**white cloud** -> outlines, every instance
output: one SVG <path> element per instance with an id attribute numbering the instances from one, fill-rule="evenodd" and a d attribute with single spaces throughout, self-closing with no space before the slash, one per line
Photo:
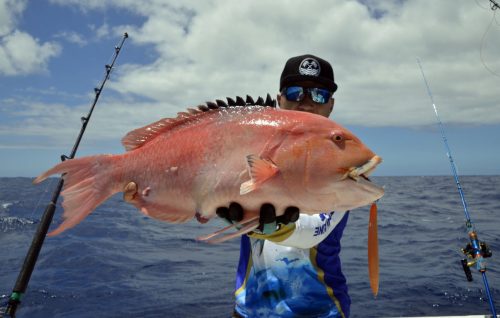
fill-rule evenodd
<path id="1" fill-rule="evenodd" d="M 35 102 L 30 99 L 15 99 L 1 100 L 3 106 L 1 110 L 5 116 L 16 119 L 0 125 L 0 148 L 7 149 L 19 148 L 19 143 L 23 144 L 20 148 L 70 148 L 74 142 L 81 125 L 81 117 L 87 114 L 90 108 L 90 104 L 83 104 L 72 106 L 56 103 Z M 134 107 L 123 107 L 123 101 L 111 100 L 101 101 L 94 111 L 85 134 L 84 142 L 98 147 L 102 143 L 106 144 L 112 141 L 118 147 L 116 152 L 123 152 L 119 142 L 128 131 L 141 126 L 146 122 L 152 122 L 158 120 L 156 113 L 159 109 L 167 112 L 171 105 L 152 103 L 135 103 Z M 32 146 L 39 141 L 36 147 Z M 18 136 L 14 139 L 10 136 Z"/>
<path id="2" fill-rule="evenodd" d="M 74 31 L 61 31 L 54 35 L 55 38 L 61 38 L 67 41 L 68 42 L 76 44 L 80 46 L 80 47 L 84 46 L 88 44 L 88 40 L 82 35 Z"/>
<path id="3" fill-rule="evenodd" d="M 8 76 L 29 74 L 46 70 L 49 59 L 58 55 L 61 51 L 61 47 L 56 43 L 51 42 L 39 43 L 39 40 L 27 33 L 19 30 L 15 27 L 19 16 L 26 7 L 26 1 L 16 1 L 2 0 L 0 3 L 0 75 L 6 75 Z"/>
<path id="4" fill-rule="evenodd" d="M 9 34 L 14 28 L 17 21 L 18 17 L 24 10 L 27 4 L 27 0 L 0 0 L 0 37 Z"/>
<path id="5" fill-rule="evenodd" d="M 90 44 L 95 44 L 103 39 L 107 39 L 113 36 L 119 36 L 121 32 L 115 29 L 113 29 L 106 23 L 101 24 L 103 25 L 97 26 L 94 24 L 89 24 L 88 29 L 90 32 L 89 36 L 75 31 L 61 31 L 55 34 L 53 38 L 62 39 L 70 43 L 75 44 L 81 47 L 86 46 Z"/>
<path id="6" fill-rule="evenodd" d="M 100 39 L 108 36 L 110 33 L 109 27 L 107 23 L 105 23 L 99 27 L 95 29 L 95 34 L 98 39 Z"/>
<path id="7" fill-rule="evenodd" d="M 0 74 L 9 75 L 19 75 L 37 72 L 45 70 L 48 63 L 49 59 L 60 54 L 61 48 L 57 43 L 46 42 L 40 45 L 39 41 L 27 33 L 16 30 L 15 31 L 1 39 L 0 46 Z"/>
<path id="8" fill-rule="evenodd" d="M 155 52 L 143 52 L 158 57 L 149 64 L 132 63 L 119 65 L 109 86 L 126 95 L 144 97 L 170 107 L 165 115 L 171 116 L 188 106 L 210 99 L 246 94 L 261 95 L 270 92 L 273 96 L 277 93 L 279 76 L 287 57 L 307 53 L 316 54 L 332 62 L 339 87 L 336 97 L 335 118 L 344 123 L 374 126 L 416 126 L 434 124 L 434 116 L 416 60 L 421 59 L 441 114 L 446 121 L 463 124 L 500 123 L 498 79 L 484 69 L 479 54 L 481 40 L 493 14 L 491 10 L 481 8 L 473 1 L 458 2 L 451 0 L 367 1 L 332 1 L 320 0 L 296 3 L 285 1 L 198 1 L 66 0 L 52 0 L 60 5 L 77 6 L 87 13 L 93 10 L 126 10 L 145 19 L 142 24 L 119 25 L 108 22 L 99 27 L 94 27 L 102 36 L 127 30 L 130 44 L 150 48 Z M 485 38 L 484 58 L 489 67 L 500 72 L 500 61 L 497 57 L 500 52 L 500 28 L 495 23 Z M 150 116 L 144 113 L 141 124 L 146 124 Z M 137 108 L 123 102 L 123 108 Z M 148 108 L 155 113 L 159 113 L 158 109 Z"/>

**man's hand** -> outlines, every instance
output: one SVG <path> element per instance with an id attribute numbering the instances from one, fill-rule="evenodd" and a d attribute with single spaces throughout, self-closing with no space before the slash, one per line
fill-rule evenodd
<path id="1" fill-rule="evenodd" d="M 300 212 L 298 208 L 293 206 L 287 207 L 283 215 L 276 217 L 276 211 L 274 205 L 265 202 L 260 209 L 259 227 L 254 232 L 267 235 L 271 234 L 278 230 L 282 225 L 286 225 L 297 221 L 299 217 Z M 229 207 L 221 207 L 217 208 L 216 213 L 217 215 L 232 224 L 239 222 L 244 218 L 244 211 L 241 205 L 236 202 L 231 202 Z"/>

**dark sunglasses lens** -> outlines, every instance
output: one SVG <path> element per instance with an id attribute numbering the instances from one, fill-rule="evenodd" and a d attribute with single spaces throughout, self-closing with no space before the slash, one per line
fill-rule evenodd
<path id="1" fill-rule="evenodd" d="M 327 103 L 329 99 L 331 94 L 329 90 L 318 88 L 312 88 L 310 89 L 311 99 L 315 102 L 320 104 L 324 104 Z"/>
<path id="2" fill-rule="evenodd" d="M 294 101 L 296 102 L 301 101 L 304 97 L 304 91 L 302 87 L 296 86 L 286 87 L 285 93 L 286 99 L 290 101 Z"/>

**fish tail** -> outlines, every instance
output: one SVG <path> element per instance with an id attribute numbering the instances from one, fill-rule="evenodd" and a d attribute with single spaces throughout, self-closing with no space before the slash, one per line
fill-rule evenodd
<path id="1" fill-rule="evenodd" d="M 109 155 L 96 155 L 82 158 L 67 160 L 55 166 L 39 176 L 32 182 L 37 184 L 54 174 L 63 174 L 64 184 L 63 190 L 61 194 L 64 199 L 62 205 L 64 209 L 63 222 L 58 228 L 48 234 L 48 236 L 54 236 L 74 226 L 79 223 L 93 211 L 99 205 L 115 193 L 120 191 L 120 188 L 116 181 L 115 175 L 114 162 L 117 156 Z"/>

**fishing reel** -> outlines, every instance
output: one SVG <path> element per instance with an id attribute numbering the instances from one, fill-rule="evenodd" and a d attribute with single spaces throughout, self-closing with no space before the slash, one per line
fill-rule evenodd
<path id="1" fill-rule="evenodd" d="M 473 280 L 471 272 L 470 267 L 476 265 L 479 271 L 482 272 L 486 271 L 486 267 L 482 258 L 488 258 L 492 256 L 492 251 L 485 242 L 479 242 L 479 248 L 475 248 L 471 243 L 467 243 L 466 247 L 461 249 L 462 253 L 466 255 L 467 259 L 462 259 L 461 262 L 465 274 L 468 281 L 472 281 Z"/>

